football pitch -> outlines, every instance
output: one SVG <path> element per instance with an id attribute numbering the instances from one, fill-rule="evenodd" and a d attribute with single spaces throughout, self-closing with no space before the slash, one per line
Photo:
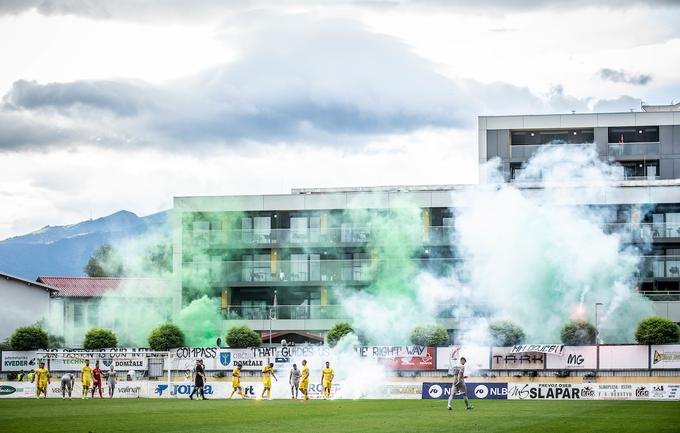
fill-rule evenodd
<path id="1" fill-rule="evenodd" d="M 474 411 L 464 411 L 461 400 L 455 402 L 453 411 L 446 411 L 446 400 L 403 400 L 271 401 L 214 400 L 206 401 L 143 399 L 87 400 L 56 400 L 2 399 L 0 403 L 0 432 L 11 432 L 264 432 L 268 433 L 305 431 L 325 433 L 342 432 L 477 432 L 652 432 L 680 432 L 680 402 L 630 401 L 544 401 L 476 400 Z"/>

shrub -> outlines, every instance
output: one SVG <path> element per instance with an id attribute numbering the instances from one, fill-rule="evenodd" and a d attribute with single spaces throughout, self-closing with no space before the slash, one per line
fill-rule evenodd
<path id="1" fill-rule="evenodd" d="M 233 326 L 228 332 L 226 336 L 226 340 L 229 347 L 237 348 L 259 347 L 262 343 L 260 335 L 247 326 Z"/>
<path id="2" fill-rule="evenodd" d="M 83 343 L 83 348 L 90 350 L 109 348 L 115 348 L 117 345 L 117 339 L 115 335 L 112 331 L 99 328 L 91 328 L 86 334 Z"/>
<path id="3" fill-rule="evenodd" d="M 449 336 L 446 330 L 442 325 L 420 325 L 415 327 L 412 332 L 410 339 L 412 344 L 426 346 L 443 346 L 448 344 Z"/>
<path id="4" fill-rule="evenodd" d="M 661 317 L 650 317 L 640 322 L 635 333 L 635 338 L 638 343 L 647 345 L 658 344 L 668 344 L 680 341 L 680 327 L 672 321 Z"/>
<path id="5" fill-rule="evenodd" d="M 516 324 L 510 321 L 497 321 L 489 325 L 489 333 L 491 337 L 493 346 L 512 346 L 523 343 L 526 337 L 524 331 Z"/>
<path id="6" fill-rule="evenodd" d="M 326 342 L 330 347 L 334 347 L 343 337 L 351 333 L 355 333 L 352 327 L 348 322 L 339 322 L 334 325 L 326 334 Z"/>
<path id="7" fill-rule="evenodd" d="M 564 326 L 561 332 L 561 339 L 564 344 L 574 346 L 595 344 L 597 332 L 595 327 L 589 322 L 582 320 L 574 320 Z"/>
<path id="8" fill-rule="evenodd" d="M 184 346 L 184 334 L 178 326 L 174 324 L 168 323 L 153 329 L 148 338 L 148 343 L 150 348 L 156 351 L 167 351 L 171 349 Z"/>
<path id="9" fill-rule="evenodd" d="M 10 338 L 9 341 L 10 347 L 14 350 L 31 350 L 44 349 L 48 348 L 49 341 L 47 332 L 38 326 L 27 326 L 17 328 Z"/>

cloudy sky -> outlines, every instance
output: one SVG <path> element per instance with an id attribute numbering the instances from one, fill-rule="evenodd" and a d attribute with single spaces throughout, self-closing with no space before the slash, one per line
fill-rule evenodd
<path id="1" fill-rule="evenodd" d="M 457 1 L 353 0 L 150 1 L 138 0 L 2 0 L 0 10 L 0 239 L 51 225 L 67 224 L 125 209 L 144 215 L 171 207 L 172 196 L 287 192 L 293 187 L 468 183 L 477 181 L 476 115 L 495 114 L 639 110 L 641 100 L 653 104 L 680 100 L 680 6 L 678 1 L 496 0 Z"/>

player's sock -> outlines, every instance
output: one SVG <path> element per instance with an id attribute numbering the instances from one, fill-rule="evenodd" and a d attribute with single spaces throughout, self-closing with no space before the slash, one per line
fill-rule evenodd
<path id="1" fill-rule="evenodd" d="M 268 399 L 271 399 L 271 391 L 269 388 L 267 391 L 267 395 Z"/>

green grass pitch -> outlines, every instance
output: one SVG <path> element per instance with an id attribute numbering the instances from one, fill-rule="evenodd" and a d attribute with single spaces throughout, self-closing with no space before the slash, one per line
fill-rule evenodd
<path id="1" fill-rule="evenodd" d="M 463 411 L 463 401 L 455 401 L 453 411 L 446 411 L 446 400 L 402 400 L 272 401 L 213 400 L 203 401 L 147 399 L 83 400 L 62 401 L 56 400 L 2 399 L 0 403 L 0 431 L 5 432 L 225 432 L 309 432 L 322 433 L 345 432 L 492 432 L 572 432 L 576 433 L 595 432 L 680 432 L 680 402 L 626 401 L 530 401 L 490 400 L 474 401 L 474 411 Z"/>

